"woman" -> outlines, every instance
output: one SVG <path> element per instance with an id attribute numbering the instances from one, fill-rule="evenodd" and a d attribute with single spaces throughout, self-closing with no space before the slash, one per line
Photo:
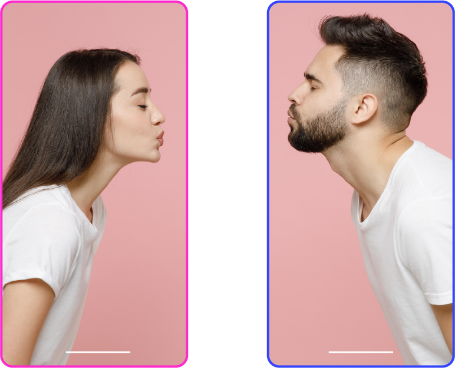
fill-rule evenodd
<path id="1" fill-rule="evenodd" d="M 44 83 L 24 139 L 4 181 L 3 194 L 3 360 L 10 365 L 65 365 L 76 335 L 86 298 L 93 258 L 104 229 L 106 214 L 100 194 L 122 167 L 136 161 L 157 162 L 160 158 L 159 148 L 163 143 L 163 131 L 160 126 L 164 121 L 164 116 L 151 101 L 148 81 L 139 65 L 140 57 L 118 50 L 112 49 L 75 50 L 62 56 L 52 67 Z"/>

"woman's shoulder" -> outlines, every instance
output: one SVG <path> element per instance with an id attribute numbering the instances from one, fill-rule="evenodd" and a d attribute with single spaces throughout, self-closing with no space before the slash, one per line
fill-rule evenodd
<path id="1" fill-rule="evenodd" d="M 78 219 L 71 207 L 66 194 L 61 186 L 51 185 L 52 186 L 39 187 L 28 191 L 21 196 L 3 211 L 3 232 L 5 237 L 19 222 L 25 222 L 28 227 L 38 226 L 42 227 L 45 226 L 58 227 L 63 231 L 78 225 Z"/>
<path id="2" fill-rule="evenodd" d="M 37 206 L 44 205 L 54 205 L 69 209 L 70 208 L 67 194 L 65 190 L 63 185 L 51 185 L 47 186 L 42 186 L 28 190 L 20 196 L 9 206 L 4 210 L 4 213 L 8 211 L 14 210 L 25 209 Z"/>

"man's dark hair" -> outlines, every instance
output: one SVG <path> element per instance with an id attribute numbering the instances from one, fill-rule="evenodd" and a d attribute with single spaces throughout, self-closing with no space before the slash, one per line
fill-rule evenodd
<path id="1" fill-rule="evenodd" d="M 345 96 L 352 97 L 364 93 L 374 93 L 379 103 L 378 109 L 379 117 L 392 132 L 404 131 L 409 125 L 411 116 L 426 96 L 427 88 L 426 70 L 423 59 L 415 43 L 402 34 L 397 32 L 381 18 L 373 18 L 367 14 L 347 17 L 333 16 L 323 18 L 319 25 L 319 30 L 322 40 L 328 45 L 340 45 L 345 51 L 336 64 L 336 69 L 341 75 L 343 83 L 343 91 Z"/>

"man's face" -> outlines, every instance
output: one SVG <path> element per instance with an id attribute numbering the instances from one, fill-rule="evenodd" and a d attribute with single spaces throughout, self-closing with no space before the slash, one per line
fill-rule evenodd
<path id="1" fill-rule="evenodd" d="M 292 104 L 288 112 L 289 116 L 288 122 L 291 130 L 288 136 L 289 143 L 296 149 L 305 152 L 322 152 L 340 141 L 344 138 L 347 127 L 344 114 L 347 101 L 341 96 L 342 80 L 335 68 L 335 63 L 343 53 L 343 49 L 338 46 L 324 46 L 315 57 L 305 72 L 305 81 L 291 93 L 288 99 Z"/>

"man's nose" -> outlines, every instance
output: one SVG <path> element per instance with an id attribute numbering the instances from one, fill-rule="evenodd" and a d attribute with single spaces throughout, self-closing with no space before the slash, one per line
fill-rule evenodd
<path id="1" fill-rule="evenodd" d="M 298 105 L 302 104 L 303 100 L 303 96 L 300 86 L 299 86 L 291 92 L 292 93 L 288 96 L 288 100 L 292 103 Z"/>

